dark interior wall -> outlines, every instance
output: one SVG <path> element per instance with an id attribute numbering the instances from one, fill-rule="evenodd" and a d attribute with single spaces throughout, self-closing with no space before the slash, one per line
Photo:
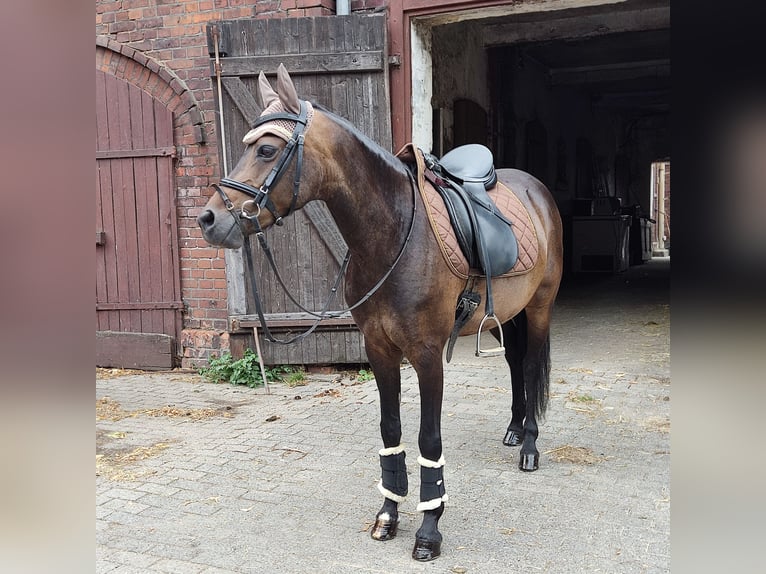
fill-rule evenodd
<path id="1" fill-rule="evenodd" d="M 526 55 L 523 47 L 510 46 L 488 50 L 491 92 L 491 146 L 496 153 L 498 167 L 517 167 L 528 171 L 543 181 L 555 195 L 562 213 L 571 213 L 572 199 L 607 193 L 611 195 L 627 196 L 626 182 L 616 181 L 614 166 L 623 127 L 623 118 L 609 111 L 595 109 L 588 94 L 572 86 L 551 86 L 547 78 L 547 68 Z M 600 176 L 598 182 L 593 182 L 594 173 Z M 546 157 L 539 158 L 542 149 Z"/>
<path id="2" fill-rule="evenodd" d="M 563 214 L 571 214 L 574 198 L 608 195 L 619 197 L 623 206 L 639 204 L 648 213 L 650 189 L 650 164 L 655 160 L 669 157 L 669 114 L 645 113 L 635 109 L 604 104 L 588 85 L 552 85 L 547 67 L 526 53 L 531 44 L 485 48 L 479 26 L 474 20 L 434 27 L 432 33 L 433 86 L 432 107 L 437 110 L 441 124 L 442 153 L 455 145 L 455 101 L 464 98 L 476 103 L 487 112 L 485 143 L 493 150 L 497 167 L 515 167 L 529 171 L 544 182 L 554 194 Z"/>

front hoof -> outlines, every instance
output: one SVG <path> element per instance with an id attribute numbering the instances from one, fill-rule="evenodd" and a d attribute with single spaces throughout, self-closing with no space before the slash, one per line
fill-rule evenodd
<path id="1" fill-rule="evenodd" d="M 419 538 L 416 537 L 416 542 L 412 554 L 412 558 L 418 561 L 425 562 L 433 560 L 441 554 L 441 541 L 431 541 Z"/>
<path id="2" fill-rule="evenodd" d="M 392 539 L 396 536 L 398 528 L 398 519 L 391 519 L 388 515 L 376 517 L 375 522 L 371 530 L 371 537 L 376 540 L 383 541 Z"/>
<path id="3" fill-rule="evenodd" d="M 520 456 L 520 460 L 519 465 L 520 470 L 527 472 L 536 471 L 539 467 L 539 453 L 523 454 L 523 452 Z"/>
<path id="4" fill-rule="evenodd" d="M 519 431 L 508 429 L 505 436 L 503 440 L 504 445 L 513 447 L 521 445 L 523 441 L 523 431 Z"/>

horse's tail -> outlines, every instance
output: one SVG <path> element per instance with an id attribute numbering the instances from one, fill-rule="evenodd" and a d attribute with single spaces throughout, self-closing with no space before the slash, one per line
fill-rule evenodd
<path id="1" fill-rule="evenodd" d="M 543 417 L 547 409 L 549 397 L 551 360 L 550 359 L 550 333 L 548 332 L 538 351 L 538 360 L 536 364 L 536 371 L 530 372 L 524 369 L 527 406 L 533 407 L 537 418 Z M 528 329 L 528 319 L 526 310 L 523 310 L 513 319 L 516 337 L 513 343 L 526 361 L 529 352 Z M 531 384 L 528 379 L 530 375 L 534 380 Z M 535 384 L 532 389 L 528 385 Z"/>
<path id="2" fill-rule="evenodd" d="M 537 417 L 542 419 L 547 409 L 549 399 L 550 377 L 551 364 L 550 355 L 550 334 L 547 334 L 545 340 L 541 347 L 539 356 L 537 377 L 535 377 L 536 383 L 536 403 L 534 406 Z"/>

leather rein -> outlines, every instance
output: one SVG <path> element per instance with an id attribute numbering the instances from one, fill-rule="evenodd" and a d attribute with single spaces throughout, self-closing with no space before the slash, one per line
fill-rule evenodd
<path id="1" fill-rule="evenodd" d="M 307 331 L 287 339 L 278 339 L 274 337 L 267 324 L 256 280 L 252 252 L 247 241 L 242 245 L 257 313 L 265 338 L 270 342 L 285 345 L 301 340 L 311 334 L 325 318 L 338 318 L 362 305 L 380 289 L 399 263 L 413 234 L 417 210 L 416 183 L 408 169 L 412 195 L 412 217 L 406 237 L 397 256 L 389 268 L 373 287 L 354 304 L 345 309 L 333 311 L 327 311 L 334 300 L 351 258 L 350 249 L 346 252 L 326 303 L 320 313 L 310 310 L 301 305 L 290 292 L 280 274 L 258 218 L 262 208 L 268 209 L 275 218 L 275 225 L 283 226 L 283 218 L 294 212 L 298 197 L 303 161 L 303 149 L 308 116 L 306 103 L 300 100 L 300 114 L 275 113 L 262 116 L 251 125 L 253 129 L 266 123 L 278 120 L 295 121 L 296 125 L 291 136 L 272 170 L 259 188 L 225 177 L 220 180 L 220 185 L 234 189 L 252 197 L 243 203 L 238 213 L 230 199 L 222 188 L 216 184 L 211 185 L 222 198 L 226 208 L 234 218 L 246 238 L 241 218 L 249 220 L 256 229 L 255 235 L 278 282 L 290 300 L 301 310 L 317 318 Z M 288 169 L 295 157 L 296 163 L 292 200 L 287 213 L 280 215 L 269 195 L 271 191 Z M 254 214 L 247 211 L 248 205 L 254 205 L 257 209 Z"/>

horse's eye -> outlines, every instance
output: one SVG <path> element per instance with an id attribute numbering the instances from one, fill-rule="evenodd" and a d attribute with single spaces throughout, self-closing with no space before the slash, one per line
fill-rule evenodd
<path id="1" fill-rule="evenodd" d="M 274 157 L 278 150 L 275 146 L 264 144 L 259 147 L 257 151 L 257 156 L 266 159 L 270 159 Z"/>

